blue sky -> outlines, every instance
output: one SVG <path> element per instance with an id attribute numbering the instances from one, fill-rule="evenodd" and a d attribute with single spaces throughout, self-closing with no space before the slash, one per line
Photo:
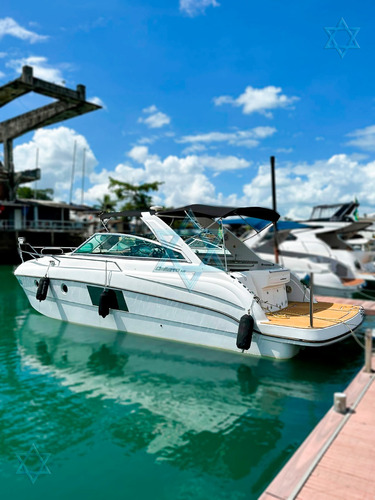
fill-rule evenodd
<path id="1" fill-rule="evenodd" d="M 76 140 L 78 145 L 75 201 L 80 201 L 80 169 L 83 147 L 87 150 L 85 186 L 85 202 L 94 202 L 108 192 L 108 175 L 133 183 L 157 180 L 165 182 L 154 198 L 155 202 L 173 205 L 197 202 L 271 206 L 269 156 L 275 154 L 277 161 L 278 209 L 283 216 L 306 217 L 314 204 L 347 201 L 357 196 L 361 204 L 361 212 L 375 213 L 375 98 L 373 89 L 375 34 L 373 23 L 375 8 L 371 2 L 271 1 L 256 2 L 233 0 L 114 1 L 81 3 L 66 1 L 49 2 L 3 2 L 0 17 L 0 67 L 2 84 L 17 77 L 23 64 L 33 65 L 37 76 L 75 87 L 79 83 L 86 84 L 88 97 L 104 104 L 104 109 L 25 136 L 16 141 L 15 159 L 17 169 L 34 167 L 37 148 L 43 175 L 38 187 L 54 187 L 56 198 L 68 200 L 73 147 Z M 334 49 L 324 49 L 328 39 L 323 27 L 335 27 L 342 17 L 350 27 L 361 28 L 356 38 L 361 49 L 350 49 L 342 59 Z M 4 108 L 3 119 L 47 102 L 45 98 L 29 95 Z M 347 43 L 346 33 L 337 33 L 338 44 Z"/>

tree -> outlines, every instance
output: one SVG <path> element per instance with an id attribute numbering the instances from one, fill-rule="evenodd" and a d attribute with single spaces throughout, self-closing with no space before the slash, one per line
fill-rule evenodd
<path id="1" fill-rule="evenodd" d="M 100 210 L 104 212 L 113 211 L 116 205 L 117 201 L 112 199 L 109 194 L 104 194 L 103 198 L 101 199 L 97 199 L 97 200 L 100 204 L 95 206 Z"/>
<path id="2" fill-rule="evenodd" d="M 37 199 L 41 200 L 52 201 L 53 199 L 54 190 L 51 188 L 41 189 L 37 189 L 35 190 L 27 186 L 23 186 L 18 188 L 17 193 L 17 197 L 23 199 Z"/>
<path id="3" fill-rule="evenodd" d="M 121 208 L 121 210 L 139 210 L 148 209 L 152 203 L 152 197 L 148 194 L 152 191 L 157 191 L 162 182 L 145 183 L 137 186 L 124 182 L 109 177 L 109 188 L 117 197 L 119 201 L 127 201 Z"/>

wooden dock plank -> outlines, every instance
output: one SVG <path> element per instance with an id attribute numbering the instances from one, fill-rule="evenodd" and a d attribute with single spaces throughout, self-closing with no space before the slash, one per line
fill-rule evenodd
<path id="1" fill-rule="evenodd" d="M 343 500 L 356 499 L 375 498 L 375 437 L 373 433 L 375 426 L 375 384 L 372 384 L 343 428 L 324 455 L 315 469 L 307 480 L 297 499 L 300 500 L 304 498 L 303 491 L 306 487 L 316 493 L 325 492 L 326 498 L 333 498 L 338 495 Z"/>
<path id="2" fill-rule="evenodd" d="M 349 499 L 375 499 L 375 392 L 374 375 L 360 371 L 345 392 L 347 396 L 347 406 L 353 410 L 344 416 L 331 409 L 320 422 L 261 496 L 260 500 L 281 500 L 295 498 L 299 500 L 339 498 L 344 500 Z M 365 394 L 354 410 L 354 405 L 363 394 Z M 373 368 L 375 368 L 375 362 L 373 358 Z"/>
<path id="3" fill-rule="evenodd" d="M 343 500 L 361 500 L 365 498 L 370 498 L 374 499 L 374 482 L 361 478 L 343 473 L 342 471 L 326 469 L 321 463 L 313 474 L 312 474 L 302 490 L 297 496 L 297 500 L 305 499 L 304 490 L 307 489 L 309 496 L 312 491 L 316 497 L 319 494 L 324 494 L 326 500 L 336 498 Z"/>

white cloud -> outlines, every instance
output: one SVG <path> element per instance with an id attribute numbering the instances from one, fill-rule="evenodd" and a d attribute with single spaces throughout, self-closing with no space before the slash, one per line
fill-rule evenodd
<path id="1" fill-rule="evenodd" d="M 150 136 L 141 137 L 141 138 L 137 140 L 137 144 L 139 144 L 144 145 L 142 144 L 150 145 L 154 143 L 159 140 L 164 140 L 162 139 L 170 138 L 175 136 L 175 133 L 172 131 L 165 131 L 167 132 L 156 134 L 154 134 Z"/>
<path id="2" fill-rule="evenodd" d="M 286 108 L 291 106 L 293 102 L 297 101 L 299 98 L 294 96 L 289 97 L 281 93 L 282 89 L 279 87 L 270 86 L 258 89 L 248 86 L 243 94 L 236 98 L 229 96 L 222 96 L 214 98 L 215 105 L 219 106 L 225 104 L 230 104 L 237 107 L 242 107 L 243 114 L 259 113 L 269 118 L 272 118 L 272 113 L 268 110 L 279 108 Z"/>
<path id="3" fill-rule="evenodd" d="M 180 10 L 185 13 L 191 17 L 204 13 L 206 8 L 211 7 L 217 7 L 221 5 L 215 0 L 180 0 Z"/>
<path id="4" fill-rule="evenodd" d="M 233 156 L 214 156 L 202 155 L 204 156 L 197 157 L 200 164 L 204 167 L 210 168 L 218 172 L 221 171 L 221 172 L 225 171 L 243 169 L 248 167 L 252 164 L 244 159 Z"/>
<path id="5" fill-rule="evenodd" d="M 160 128 L 170 123 L 170 117 L 168 117 L 165 113 L 161 112 L 158 112 L 144 119 L 140 118 L 139 121 L 144 123 L 150 127 L 148 128 Z"/>
<path id="6" fill-rule="evenodd" d="M 235 146 L 256 147 L 259 143 L 260 139 L 263 139 L 272 135 L 276 132 L 276 128 L 272 127 L 256 127 L 249 130 L 237 130 L 239 131 L 225 133 L 221 132 L 210 132 L 205 134 L 201 134 L 184 136 L 176 140 L 176 142 L 197 144 L 202 143 L 215 143 L 224 142 Z"/>
<path id="7" fill-rule="evenodd" d="M 344 154 L 338 154 L 326 160 L 320 160 L 311 164 L 303 163 L 293 164 L 289 162 L 283 166 L 276 169 L 277 203 L 278 210 L 281 215 L 299 219 L 310 217 L 312 206 L 320 204 L 352 201 L 356 195 L 361 204 L 361 212 L 371 213 L 375 204 L 375 162 L 362 163 Z M 268 165 L 261 165 L 252 181 L 243 187 L 243 196 L 237 200 L 242 203 L 255 205 L 272 206 L 271 191 L 270 169 Z"/>
<path id="8" fill-rule="evenodd" d="M 139 123 L 144 123 L 150 128 L 160 128 L 170 123 L 171 120 L 169 116 L 162 112 L 158 110 L 155 105 L 151 105 L 150 107 L 142 109 L 143 113 L 148 114 L 147 118 L 140 117 L 138 120 Z"/>
<path id="9" fill-rule="evenodd" d="M 205 145 L 197 143 L 195 143 L 183 149 L 182 154 L 186 155 L 193 154 L 205 151 L 207 150 L 207 147 Z"/>
<path id="10" fill-rule="evenodd" d="M 33 73 L 35 77 L 55 83 L 62 84 L 64 80 L 60 67 L 54 67 L 50 66 L 46 57 L 40 56 L 30 56 L 25 58 L 12 60 L 6 63 L 6 66 L 13 69 L 19 74 L 22 70 L 23 65 L 33 66 L 34 71 Z"/>
<path id="11" fill-rule="evenodd" d="M 145 113 L 149 114 L 154 113 L 158 111 L 157 107 L 154 105 L 152 105 L 148 107 L 143 109 L 142 111 Z"/>
<path id="12" fill-rule="evenodd" d="M 138 139 L 137 143 L 142 145 L 145 144 L 150 145 L 157 141 L 159 137 L 157 136 L 151 136 L 149 137 L 142 137 L 139 139 Z"/>
<path id="13" fill-rule="evenodd" d="M 96 96 L 95 96 L 87 99 L 87 101 L 100 106 L 104 109 L 106 110 L 108 109 L 104 102 L 103 103 L 102 99 Z"/>
<path id="14" fill-rule="evenodd" d="M 36 152 L 39 148 L 39 166 L 41 169 L 41 180 L 38 181 L 38 188 L 54 188 L 56 199 L 60 199 L 68 201 L 71 178 L 74 143 L 76 140 L 76 153 L 75 180 L 79 181 L 82 177 L 83 150 L 86 149 L 85 168 L 85 176 L 90 176 L 97 164 L 96 158 L 85 137 L 79 134 L 72 129 L 62 126 L 51 129 L 38 129 L 34 134 L 32 139 L 28 142 L 15 147 L 14 152 L 15 169 L 18 171 L 22 170 L 35 168 Z"/>
<path id="15" fill-rule="evenodd" d="M 139 163 L 142 163 L 149 157 L 148 148 L 147 146 L 135 146 L 128 152 L 128 156 L 134 160 Z"/>
<path id="16" fill-rule="evenodd" d="M 279 153 L 289 154 L 289 153 L 293 152 L 293 148 L 280 148 L 276 149 L 276 152 Z"/>
<path id="17" fill-rule="evenodd" d="M 18 38 L 22 40 L 29 41 L 30 43 L 34 43 L 47 40 L 49 38 L 48 36 L 40 35 L 21 26 L 13 19 L 9 17 L 4 18 L 0 19 L 0 38 L 6 35 L 9 35 Z"/>
<path id="18" fill-rule="evenodd" d="M 135 146 L 128 153 L 129 157 L 140 165 L 134 168 L 126 164 L 119 164 L 112 173 L 105 170 L 97 174 L 93 173 L 89 179 L 97 185 L 89 189 L 85 195 L 85 200 L 94 201 L 103 194 L 108 193 L 108 176 L 135 184 L 158 181 L 163 182 L 158 192 L 153 195 L 153 203 L 176 206 L 188 203 L 223 203 L 223 196 L 217 192 L 214 185 L 207 176 L 208 170 L 217 173 L 242 169 L 249 167 L 251 163 L 244 159 L 233 156 L 201 156 L 193 155 L 182 157 L 171 155 L 163 159 L 156 155 L 150 154 L 147 146 Z"/>
<path id="19" fill-rule="evenodd" d="M 352 137 L 354 138 L 345 144 L 352 146 L 356 146 L 362 149 L 371 151 L 375 151 L 375 125 L 367 127 L 363 129 L 358 129 L 348 134 L 347 133 L 347 137 Z"/>
<path id="20" fill-rule="evenodd" d="M 158 181 L 165 183 L 153 195 L 153 203 L 169 206 L 178 206 L 190 203 L 224 204 L 228 205 L 272 207 L 270 169 L 268 164 L 259 165 L 256 170 L 250 162 L 237 156 L 203 155 L 193 154 L 181 157 L 172 155 L 163 158 L 150 152 L 148 147 L 137 145 L 128 152 L 129 162 L 120 163 L 112 172 L 106 169 L 91 173 L 90 180 L 94 185 L 86 192 L 84 200 L 94 202 L 108 192 L 108 176 L 135 184 Z M 356 155 L 337 154 L 329 158 L 316 161 L 312 163 L 279 162 L 276 170 L 277 202 L 278 210 L 281 215 L 301 219 L 309 217 L 313 205 L 319 204 L 350 201 L 356 196 L 361 204 L 361 213 L 373 213 L 375 204 L 375 161 Z M 225 172 L 236 172 L 231 177 L 232 187 L 228 194 L 224 195 L 218 191 L 214 183 L 215 176 Z M 251 167 L 255 175 L 252 180 L 244 185 L 241 180 L 236 181 L 238 172 L 251 173 L 245 169 Z M 71 161 L 70 153 L 67 158 L 67 165 L 65 177 L 68 181 Z M 33 161 L 36 155 L 28 152 L 29 162 Z M 131 160 L 136 166 L 130 165 Z"/>

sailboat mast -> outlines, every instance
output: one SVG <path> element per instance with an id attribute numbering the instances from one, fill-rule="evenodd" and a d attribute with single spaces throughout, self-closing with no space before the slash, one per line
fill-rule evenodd
<path id="1" fill-rule="evenodd" d="M 71 184 L 70 191 L 69 204 L 73 203 L 72 202 L 73 191 L 74 179 L 75 168 L 76 154 L 76 150 L 77 142 L 75 139 L 74 143 L 73 156 L 72 163 L 72 167 Z"/>
<path id="2" fill-rule="evenodd" d="M 83 205 L 84 201 L 84 187 L 85 169 L 86 152 L 86 148 L 83 149 L 82 169 L 82 177 L 81 196 L 81 205 Z"/>
<path id="3" fill-rule="evenodd" d="M 271 155 L 270 159 L 271 167 L 271 171 L 272 193 L 272 203 L 273 209 L 275 212 L 277 207 L 276 200 L 276 192 L 275 171 L 275 157 Z M 274 249 L 275 261 L 278 265 L 279 261 L 279 253 L 277 235 L 277 223 L 275 222 L 273 223 L 274 233 Z"/>

